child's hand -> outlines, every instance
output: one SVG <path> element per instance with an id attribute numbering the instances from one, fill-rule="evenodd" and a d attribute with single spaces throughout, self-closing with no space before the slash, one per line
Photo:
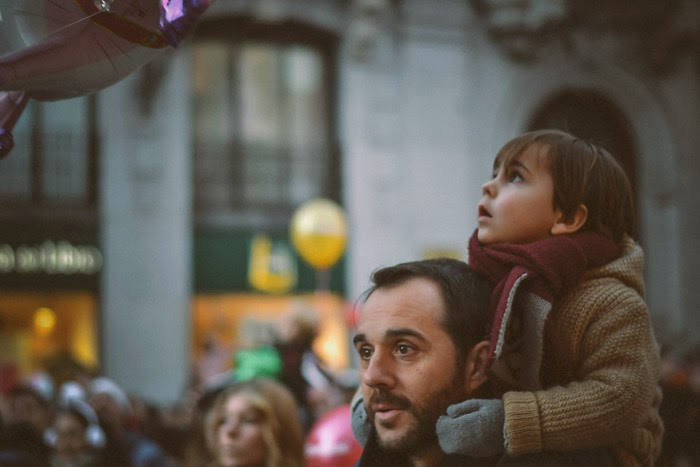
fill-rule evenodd
<path id="1" fill-rule="evenodd" d="M 503 404 L 500 399 L 472 399 L 448 407 L 446 415 L 439 418 L 437 422 L 437 433 L 440 445 L 443 451 L 448 454 L 461 454 L 473 457 L 490 457 L 504 452 L 504 422 L 505 418 Z"/>
<path id="2" fill-rule="evenodd" d="M 364 447 L 366 444 L 371 432 L 372 426 L 367 416 L 363 398 L 359 389 L 351 401 L 351 423 L 353 434 L 360 445 Z"/>

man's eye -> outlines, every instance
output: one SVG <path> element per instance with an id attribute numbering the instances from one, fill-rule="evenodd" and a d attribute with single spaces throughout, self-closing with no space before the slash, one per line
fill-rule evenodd
<path id="1" fill-rule="evenodd" d="M 397 347 L 397 352 L 401 355 L 405 355 L 410 354 L 413 350 L 414 349 L 410 346 L 405 344 L 399 344 Z"/>
<path id="2" fill-rule="evenodd" d="M 372 349 L 368 347 L 364 346 L 358 349 L 358 353 L 359 357 L 363 360 L 368 360 L 371 358 L 372 354 Z"/>

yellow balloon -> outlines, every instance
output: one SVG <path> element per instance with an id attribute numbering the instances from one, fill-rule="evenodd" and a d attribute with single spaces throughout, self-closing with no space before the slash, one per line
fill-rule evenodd
<path id="1" fill-rule="evenodd" d="M 336 263 L 342 255 L 346 246 L 347 234 L 347 225 L 345 216 L 341 207 L 331 200 L 321 198 L 317 198 L 302 204 L 295 212 L 292 218 L 290 227 L 292 244 L 303 259 L 313 267 L 319 269 L 327 269 Z"/>

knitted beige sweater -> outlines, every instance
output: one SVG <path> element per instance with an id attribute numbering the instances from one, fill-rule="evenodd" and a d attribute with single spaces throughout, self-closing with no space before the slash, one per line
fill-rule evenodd
<path id="1" fill-rule="evenodd" d="M 661 396 L 658 380 L 659 353 L 644 298 L 643 250 L 630 239 L 625 239 L 622 257 L 602 267 L 588 271 L 576 288 L 556 302 L 547 322 L 544 353 L 540 376 L 547 389 L 530 392 L 507 392 L 504 396 L 506 446 L 508 453 L 513 456 L 544 451 L 567 451 L 602 446 L 612 447 L 621 466 L 652 466 L 660 451 L 663 426 L 658 412 Z"/>

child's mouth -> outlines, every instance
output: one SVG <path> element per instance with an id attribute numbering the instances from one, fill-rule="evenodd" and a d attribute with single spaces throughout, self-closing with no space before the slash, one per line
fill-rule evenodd
<path id="1" fill-rule="evenodd" d="M 478 218 L 486 217 L 490 219 L 491 215 L 487 209 L 483 206 L 480 205 L 478 208 Z"/>

